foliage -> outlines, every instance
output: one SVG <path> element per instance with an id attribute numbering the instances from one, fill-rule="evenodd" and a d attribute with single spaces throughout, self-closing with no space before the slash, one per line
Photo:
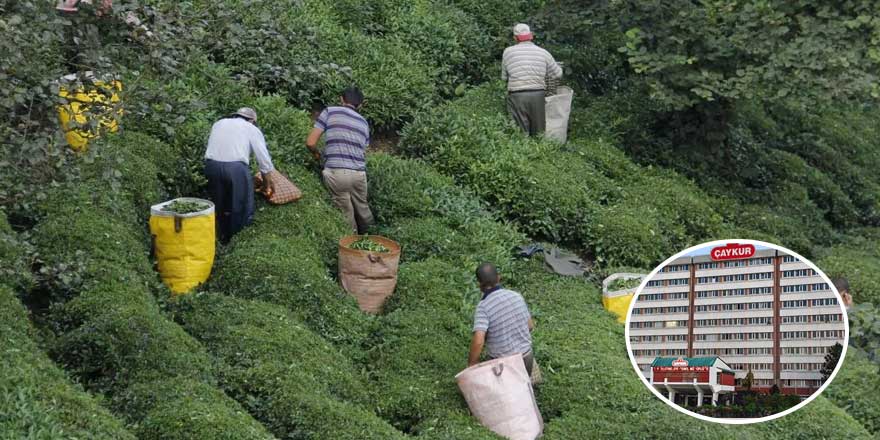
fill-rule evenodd
<path id="1" fill-rule="evenodd" d="M 821 371 L 823 384 L 829 378 L 836 368 L 841 359 L 843 346 L 839 343 L 837 343 L 829 349 L 825 356 L 825 363 Z"/>
<path id="2" fill-rule="evenodd" d="M 679 108 L 693 106 L 705 101 L 730 101 L 742 99 L 783 100 L 811 107 L 817 102 L 880 94 L 875 82 L 880 56 L 876 46 L 880 40 L 880 19 L 869 0 L 836 5 L 819 2 L 800 2 L 796 4 L 774 1 L 758 3 L 700 2 L 677 1 L 667 2 L 644 2 L 630 1 L 620 3 L 620 8 L 629 12 L 619 20 L 626 29 L 627 44 L 622 48 L 635 72 L 648 76 L 654 94 Z"/>
<path id="3" fill-rule="evenodd" d="M 323 338 L 305 328 L 292 314 L 267 303 L 209 294 L 198 294 L 182 301 L 174 314 L 188 331 L 204 343 L 210 352 L 224 363 L 221 381 L 227 392 L 241 402 L 279 438 L 303 436 L 309 438 L 397 438 L 402 436 L 367 409 L 370 394 L 369 387 L 347 357 Z"/>
<path id="4" fill-rule="evenodd" d="M 526 138 L 514 128 L 497 104 L 498 84 L 472 91 L 464 98 L 420 116 L 404 132 L 402 148 L 407 154 L 424 159 L 471 190 L 531 235 L 572 246 L 592 254 L 602 264 L 650 266 L 676 251 L 705 239 L 722 236 L 724 218 L 714 210 L 714 203 L 691 183 L 675 175 L 633 165 L 620 151 L 607 143 L 574 140 L 567 146 Z M 682 197 L 688 197 L 688 203 L 681 203 Z"/>
<path id="5" fill-rule="evenodd" d="M 3 336 L 4 348 L 0 358 L 0 410 L 0 438 L 58 438 L 65 437 L 134 439 L 133 435 L 125 430 L 122 423 L 101 406 L 101 402 L 72 383 L 63 371 L 50 360 L 40 349 L 34 339 L 36 332 L 28 320 L 28 312 L 16 298 L 11 289 L 5 285 L 0 287 L 0 332 Z"/>
<path id="6" fill-rule="evenodd" d="M 855 303 L 880 303 L 880 275 L 876 269 L 880 263 L 880 237 L 876 228 L 866 228 L 854 231 L 847 238 L 834 246 L 822 250 L 821 257 L 817 260 L 817 264 L 830 278 L 844 277 L 849 281 L 851 294 Z"/>
<path id="7" fill-rule="evenodd" d="M 372 252 L 386 253 L 390 251 L 383 245 L 371 239 L 367 236 L 363 236 L 349 246 L 349 248 L 357 250 Z"/>
<path id="8" fill-rule="evenodd" d="M 870 361 L 864 352 L 856 347 L 851 346 L 847 348 L 847 353 L 843 366 L 823 394 L 827 398 L 856 419 L 869 431 L 876 435 L 880 430 L 880 399 L 875 391 L 880 384 L 880 377 L 877 364 Z"/>
<path id="9" fill-rule="evenodd" d="M 880 314 L 872 303 L 863 303 L 854 305 L 846 311 L 850 320 L 850 345 L 864 351 L 869 359 L 880 365 Z"/>

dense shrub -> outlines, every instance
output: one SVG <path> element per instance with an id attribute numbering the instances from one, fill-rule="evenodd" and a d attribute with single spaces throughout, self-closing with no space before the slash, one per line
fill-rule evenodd
<path id="1" fill-rule="evenodd" d="M 390 438 L 401 437 L 392 428 L 365 408 L 371 402 L 369 389 L 352 363 L 338 349 L 316 334 L 306 329 L 294 315 L 271 304 L 209 294 L 201 294 L 184 300 L 177 310 L 176 317 L 193 334 L 203 342 L 211 353 L 225 363 L 221 380 L 224 387 L 279 437 L 302 436 L 309 438 Z"/>
<path id="2" fill-rule="evenodd" d="M 466 367 L 466 352 L 469 341 L 471 320 L 477 292 L 466 273 L 440 260 L 430 259 L 425 261 L 401 265 L 398 286 L 394 296 L 386 308 L 388 312 L 368 343 L 370 365 L 374 366 L 371 378 L 381 392 L 378 411 L 385 418 L 393 421 L 398 428 L 407 431 L 427 419 L 448 411 L 466 408 L 453 376 Z"/>
<path id="3" fill-rule="evenodd" d="M 821 251 L 821 255 L 817 262 L 820 268 L 831 278 L 846 277 L 850 284 L 850 291 L 856 303 L 869 302 L 880 303 L 880 276 L 877 269 L 880 265 L 880 251 L 878 247 L 880 239 L 875 229 L 863 229 L 857 231 L 839 244 Z"/>
<path id="4" fill-rule="evenodd" d="M 622 153 L 601 140 L 574 140 L 564 147 L 551 142 L 526 138 L 514 128 L 499 106 L 502 92 L 497 83 L 471 92 L 465 98 L 418 117 L 404 132 L 402 148 L 406 153 L 423 158 L 473 191 L 531 235 L 572 246 L 594 256 L 600 263 L 612 265 L 629 264 L 648 266 L 681 249 L 706 239 L 720 237 L 726 228 L 713 200 L 698 190 L 694 184 L 672 174 L 643 168 L 630 163 Z"/>
<path id="5" fill-rule="evenodd" d="M 28 320 L 28 312 L 18 301 L 10 288 L 6 286 L 0 286 L 0 332 L 3 336 L 4 349 L 0 353 L 0 425 L 0 438 L 103 438 L 134 439 L 133 435 L 125 430 L 122 423 L 111 415 L 96 399 L 71 383 L 63 371 L 54 364 L 40 349 L 33 338 L 36 333 Z"/>
<path id="6" fill-rule="evenodd" d="M 136 384 L 125 391 L 121 398 L 121 406 L 130 419 L 140 421 L 135 424 L 138 439 L 226 439 L 230 440 L 263 439 L 267 440 L 275 438 L 258 423 L 239 405 L 216 388 L 203 382 L 180 377 L 172 377 Z"/>
<path id="7" fill-rule="evenodd" d="M 200 438 L 216 429 L 217 420 L 232 420 L 237 404 L 213 387 L 214 373 L 211 360 L 203 348 L 179 326 L 164 318 L 151 292 L 158 282 L 147 258 L 146 235 L 140 224 L 142 216 L 127 195 L 137 194 L 137 185 L 152 181 L 152 189 L 161 187 L 155 166 L 129 170 L 143 175 L 123 180 L 122 191 L 117 194 L 106 192 L 100 179 L 92 177 L 73 185 L 63 185 L 52 190 L 40 209 L 45 217 L 33 231 L 36 250 L 46 267 L 75 267 L 75 283 L 65 281 L 66 271 L 55 274 L 61 281 L 44 280 L 44 287 L 51 291 L 54 302 L 49 309 L 47 319 L 57 334 L 50 347 L 51 353 L 90 388 L 105 392 L 114 399 L 114 406 L 131 424 L 146 423 L 138 426 L 138 434 L 148 438 Z M 225 425 L 226 438 L 268 437 L 262 427 L 246 414 L 236 415 L 238 422 Z M 164 385 L 163 380 L 179 380 L 178 386 L 188 389 L 184 394 L 156 395 L 155 388 L 177 393 L 179 389 L 175 384 Z M 146 420 L 135 419 L 126 408 L 138 404 Z M 153 394 L 157 407 L 150 408 L 143 400 Z M 178 423 L 185 419 L 190 425 L 183 429 Z M 149 387 L 134 388 L 145 383 L 152 383 Z"/>
<path id="8" fill-rule="evenodd" d="M 877 364 L 870 362 L 867 356 L 857 347 L 849 346 L 843 365 L 823 395 L 833 402 L 862 424 L 865 428 L 876 435 L 880 430 L 880 399 L 874 391 L 880 386 L 880 376 Z"/>
<path id="9" fill-rule="evenodd" d="M 4 212 L 0 210 L 0 284 L 10 287 L 13 291 L 20 292 L 25 292 L 34 286 L 34 280 L 31 272 L 29 252 L 28 244 L 18 236 L 12 229 L 8 222 Z"/>

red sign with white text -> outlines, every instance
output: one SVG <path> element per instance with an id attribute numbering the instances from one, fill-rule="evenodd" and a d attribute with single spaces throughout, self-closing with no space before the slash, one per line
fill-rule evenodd
<path id="1" fill-rule="evenodd" d="M 677 360 L 672 361 L 671 365 L 674 367 L 685 367 L 689 365 L 688 361 L 680 357 L 681 358 L 675 359 Z"/>
<path id="2" fill-rule="evenodd" d="M 756 250 L 754 246 L 755 245 L 747 244 L 730 243 L 722 247 L 716 247 L 711 250 L 710 254 L 712 261 L 740 259 L 749 258 L 755 255 Z"/>

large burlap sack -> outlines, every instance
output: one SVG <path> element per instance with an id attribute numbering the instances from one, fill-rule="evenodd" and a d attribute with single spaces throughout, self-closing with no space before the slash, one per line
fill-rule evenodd
<path id="1" fill-rule="evenodd" d="M 349 248 L 351 244 L 363 237 L 359 235 L 344 236 L 339 242 L 338 258 L 339 278 L 343 288 L 357 299 L 359 307 L 362 311 L 375 314 L 381 312 L 384 302 L 393 292 L 396 286 L 398 267 L 400 255 L 400 247 L 398 243 L 384 237 L 372 235 L 367 236 L 372 240 L 386 247 L 389 251 L 384 253 L 363 251 Z"/>
<path id="2" fill-rule="evenodd" d="M 284 175 L 276 170 L 274 170 L 268 173 L 275 185 L 275 192 L 269 189 L 264 187 L 264 182 L 262 176 L 258 171 L 254 178 L 255 190 L 264 195 L 269 203 L 279 205 L 298 201 L 302 196 L 302 191 Z"/>
<path id="3" fill-rule="evenodd" d="M 573 90 L 565 86 L 559 86 L 556 93 L 545 98 L 545 137 L 563 143 L 567 141 L 568 122 L 573 98 Z"/>
<path id="4" fill-rule="evenodd" d="M 603 296 L 602 301 L 604 308 L 618 316 L 618 322 L 624 323 L 631 303 L 637 288 L 610 290 L 611 283 L 617 280 L 637 279 L 642 280 L 648 274 L 630 273 L 615 273 L 603 280 L 602 287 Z"/>
<path id="5" fill-rule="evenodd" d="M 149 226 L 153 239 L 159 272 L 164 283 L 176 294 L 185 293 L 207 280 L 210 275 L 215 255 L 215 208 L 213 203 L 207 200 L 194 198 L 179 198 L 152 206 Z M 208 207 L 202 211 L 186 214 L 179 214 L 162 210 L 162 208 L 176 200 L 199 202 Z"/>
<path id="6" fill-rule="evenodd" d="M 471 412 L 481 424 L 499 435 L 512 440 L 532 440 L 541 435 L 543 428 L 543 421 L 535 399 L 530 377 L 520 354 L 483 362 L 465 369 L 455 376 L 459 387 L 468 404 Z"/>

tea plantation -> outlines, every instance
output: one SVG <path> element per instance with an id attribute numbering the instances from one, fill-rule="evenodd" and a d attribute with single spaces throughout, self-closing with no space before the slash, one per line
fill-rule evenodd
<path id="1" fill-rule="evenodd" d="M 115 3 L 113 13 L 98 15 L 91 5 L 61 16 L 48 1 L 0 2 L 0 27 L 10 36 L 1 44 L 0 71 L 9 85 L 0 97 L 6 119 L 0 127 L 0 291 L 0 439 L 56 439 L 494 439 L 470 415 L 453 377 L 464 368 L 478 293 L 472 270 L 482 260 L 498 264 L 506 285 L 523 293 L 536 319 L 535 352 L 545 380 L 536 390 L 547 439 L 618 438 L 701 438 L 738 439 L 876 438 L 880 433 L 878 318 L 873 305 L 880 300 L 880 239 L 877 113 L 871 105 L 769 111 L 752 102 L 740 103 L 725 135 L 736 153 L 725 166 L 744 170 L 722 176 L 708 172 L 691 155 L 672 152 L 662 124 L 667 114 L 619 58 L 607 25 L 567 42 L 552 32 L 550 2 L 531 0 L 416 0 L 150 1 Z M 848 276 L 853 290 L 852 339 L 843 368 L 824 394 L 793 415 L 761 424 L 736 427 L 699 421 L 675 411 L 650 393 L 630 367 L 621 324 L 601 306 L 600 276 L 626 266 L 648 270 L 682 248 L 721 237 L 761 239 L 789 247 L 813 259 L 830 276 Z M 259 200 L 255 223 L 219 249 L 210 280 L 190 294 L 174 299 L 156 274 L 147 224 L 150 205 L 176 196 L 205 196 L 201 165 L 208 132 L 213 121 L 246 104 L 256 110 L 276 166 L 304 191 L 298 203 L 274 207 Z M 397 289 L 379 316 L 365 315 L 337 282 L 337 241 L 349 229 L 320 182 L 319 172 L 303 144 L 311 124 L 308 111 L 315 102 L 335 103 L 341 87 L 356 82 L 367 95 L 364 114 L 386 146 L 369 154 L 370 203 L 378 222 L 374 230 L 403 246 Z M 530 19 L 548 32 L 547 46 L 569 57 L 577 95 L 568 144 L 525 138 L 505 114 L 498 62 L 513 23 Z M 72 153 L 56 122 L 57 79 L 73 68 L 121 75 L 126 112 L 119 131 L 91 141 L 88 152 Z M 546 272 L 539 262 L 513 257 L 513 247 L 535 240 L 554 242 L 595 262 L 590 278 L 563 278 Z M 129 11 L 139 16 L 152 35 L 124 24 Z M 587 51 L 573 50 L 587 40 L 596 43 Z M 591 88 L 578 83 L 590 71 Z"/>

